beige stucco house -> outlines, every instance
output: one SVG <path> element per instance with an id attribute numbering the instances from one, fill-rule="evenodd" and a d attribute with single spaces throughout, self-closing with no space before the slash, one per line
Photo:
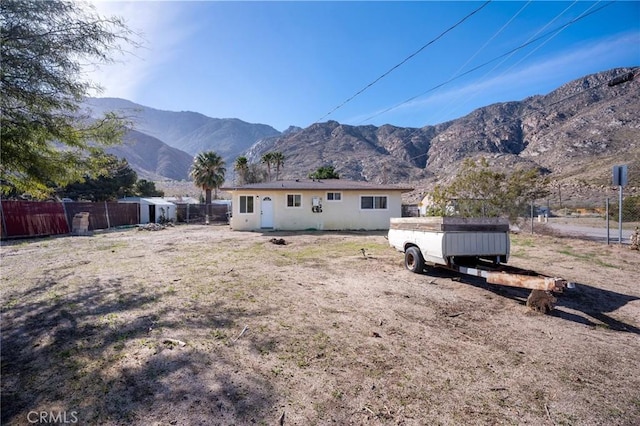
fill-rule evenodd
<path id="1" fill-rule="evenodd" d="M 394 217 L 401 217 L 401 194 L 413 190 L 408 187 L 338 179 L 315 180 L 307 179 L 284 180 L 222 188 L 232 194 L 232 216 L 229 224 L 233 230 L 381 230 L 389 229 L 389 218 Z"/>

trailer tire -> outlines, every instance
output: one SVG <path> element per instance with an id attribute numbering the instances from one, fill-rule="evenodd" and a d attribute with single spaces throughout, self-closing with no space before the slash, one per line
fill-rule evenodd
<path id="1" fill-rule="evenodd" d="M 415 246 L 410 246 L 405 252 L 405 267 L 412 272 L 420 274 L 424 272 L 425 262 L 423 257 L 419 248 Z"/>

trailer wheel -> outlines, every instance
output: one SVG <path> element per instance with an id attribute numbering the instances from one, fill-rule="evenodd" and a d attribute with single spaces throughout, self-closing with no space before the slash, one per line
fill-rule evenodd
<path id="1" fill-rule="evenodd" d="M 405 252 L 405 267 L 412 272 L 417 273 L 423 273 L 425 266 L 424 259 L 419 248 L 415 246 L 410 246 Z"/>

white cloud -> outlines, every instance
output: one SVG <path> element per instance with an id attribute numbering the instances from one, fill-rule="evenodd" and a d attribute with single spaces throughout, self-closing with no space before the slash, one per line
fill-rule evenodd
<path id="1" fill-rule="evenodd" d="M 94 1 L 93 4 L 100 15 L 110 16 L 114 15 L 122 17 L 130 29 L 140 36 L 141 47 L 122 55 L 114 56 L 116 63 L 87 67 L 87 79 L 100 85 L 105 90 L 99 96 L 135 99 L 139 89 L 152 75 L 162 69 L 162 65 L 170 62 L 179 46 L 192 32 L 193 28 L 181 21 L 180 3 L 134 1 L 136 2 L 106 1 Z"/>
<path id="2" fill-rule="evenodd" d="M 431 93 L 420 96 L 416 99 L 397 106 L 390 110 L 382 109 L 378 111 L 363 114 L 352 119 L 355 123 L 372 116 L 376 116 L 375 121 L 384 120 L 387 114 L 399 117 L 404 115 L 425 117 L 428 122 L 432 124 L 441 122 L 461 116 L 480 106 L 485 106 L 495 102 L 519 100 L 532 95 L 545 93 L 581 76 L 619 66 L 632 66 L 637 65 L 640 53 L 640 34 L 635 32 L 622 34 L 593 43 L 573 47 L 567 51 L 557 52 L 546 59 L 523 66 L 510 68 L 503 71 L 493 71 L 473 82 L 462 85 L 456 85 L 455 81 Z"/>

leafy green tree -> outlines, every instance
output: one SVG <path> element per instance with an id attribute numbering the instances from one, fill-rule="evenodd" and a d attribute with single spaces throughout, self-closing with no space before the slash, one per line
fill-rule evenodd
<path id="1" fill-rule="evenodd" d="M 267 169 L 267 176 L 269 181 L 271 181 L 271 169 L 274 163 L 274 159 L 273 154 L 272 152 L 268 152 L 264 154 L 263 154 L 261 158 L 261 163 L 265 164 Z"/>
<path id="2" fill-rule="evenodd" d="M 137 196 L 146 197 L 164 197 L 164 192 L 157 189 L 154 182 L 143 179 L 139 179 L 134 186 L 134 191 Z"/>
<path id="3" fill-rule="evenodd" d="M 314 179 L 338 179 L 340 178 L 339 174 L 335 171 L 334 166 L 322 166 L 315 171 L 309 174 L 308 177 Z"/>
<path id="4" fill-rule="evenodd" d="M 452 183 L 449 189 L 455 196 L 457 203 L 457 207 L 461 215 L 467 217 L 491 217 L 500 215 L 503 200 L 502 195 L 502 191 L 506 178 L 504 173 L 493 171 L 485 158 L 481 158 L 479 162 L 469 159 L 465 159 L 456 178 Z"/>
<path id="5" fill-rule="evenodd" d="M 94 143 L 107 145 L 119 142 L 124 129 L 124 122 L 111 113 L 98 122 L 79 115 L 79 105 L 83 98 L 100 87 L 83 79 L 82 73 L 86 65 L 111 62 L 113 51 L 122 51 L 125 46 L 137 45 L 132 38 L 132 33 L 119 17 L 100 17 L 89 4 L 64 0 L 1 0 L 0 5 L 0 77 L 2 92 L 0 99 L 0 127 L 2 131 L 2 162 L 0 166 L 0 182 L 2 192 L 16 191 L 40 198 L 48 196 L 55 187 L 60 187 L 88 176 L 95 176 L 104 164 L 96 164 L 94 154 L 101 150 Z"/>
<path id="6" fill-rule="evenodd" d="M 538 169 L 518 169 L 509 174 L 492 170 L 488 162 L 484 157 L 479 160 L 465 159 L 458 173 L 449 186 L 437 185 L 430 194 L 432 203 L 427 211 L 428 215 L 450 215 L 454 214 L 466 217 L 489 217 L 506 216 L 513 220 L 523 213 L 526 207 L 530 202 L 548 195 L 548 179 L 541 176 Z"/>
<path id="7" fill-rule="evenodd" d="M 436 185 L 429 195 L 430 199 L 430 203 L 427 207 L 426 212 L 426 216 L 449 216 L 453 214 L 455 208 L 453 204 L 454 195 L 449 189 L 448 187 L 441 185 Z"/>
<path id="8" fill-rule="evenodd" d="M 260 164 L 250 163 L 248 166 L 245 177 L 245 184 L 259 183 L 267 181 L 267 173 L 265 169 L 260 166 Z"/>
<path id="9" fill-rule="evenodd" d="M 57 191 L 60 197 L 66 197 L 79 200 L 96 201 L 109 201 L 128 196 L 132 196 L 136 194 L 135 186 L 137 181 L 137 174 L 129 165 L 126 159 L 120 159 L 115 156 L 108 154 L 99 153 L 92 156 L 99 157 L 100 161 L 107 165 L 98 177 L 85 176 L 81 182 L 72 183 Z"/>
<path id="10" fill-rule="evenodd" d="M 237 184 L 240 185 L 250 184 L 264 182 L 268 179 L 267 171 L 259 164 L 253 163 L 249 163 L 246 157 L 242 156 L 235 159 L 234 168 L 238 177 Z M 270 156 L 266 158 L 273 164 Z M 262 163 L 266 164 L 266 160 Z"/>
<path id="11" fill-rule="evenodd" d="M 538 169 L 533 168 L 531 169 L 521 169 L 513 171 L 507 178 L 503 197 L 502 210 L 511 220 L 530 211 L 529 208 L 533 201 L 547 197 L 551 194 L 550 187 L 550 179 L 546 176 L 542 176 Z"/>
<path id="12" fill-rule="evenodd" d="M 217 200 L 217 190 L 224 183 L 226 170 L 224 166 L 225 164 L 222 158 L 218 154 L 213 151 L 207 151 L 199 154 L 195 157 L 190 174 L 193 179 L 195 184 L 200 187 L 205 191 L 205 204 L 211 204 L 211 191 L 215 190 L 215 197 Z"/>

